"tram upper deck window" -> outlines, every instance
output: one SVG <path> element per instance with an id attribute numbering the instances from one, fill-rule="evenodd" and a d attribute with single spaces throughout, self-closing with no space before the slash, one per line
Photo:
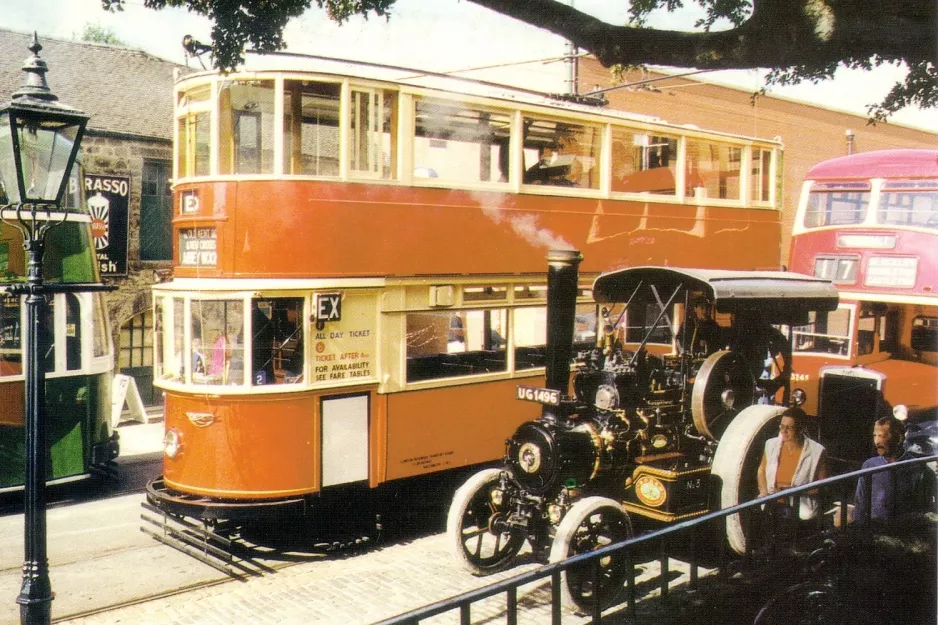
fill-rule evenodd
<path id="1" fill-rule="evenodd" d="M 698 197 L 739 200 L 741 196 L 740 183 L 742 148 L 736 146 L 697 139 L 687 139 L 687 147 L 685 185 L 685 195 L 689 197 Z"/>
<path id="2" fill-rule="evenodd" d="M 396 92 L 373 88 L 353 87 L 350 94 L 349 113 L 350 126 L 349 147 L 350 174 L 356 177 L 391 179 L 396 176 L 396 125 L 398 100 Z"/>
<path id="3" fill-rule="evenodd" d="M 866 182 L 820 183 L 815 182 L 812 186 L 809 195 L 804 221 L 804 228 L 814 228 L 828 226 L 860 224 L 864 221 L 868 210 L 870 199 L 870 184 Z"/>
<path id="4" fill-rule="evenodd" d="M 284 159 L 285 173 L 294 175 L 339 176 L 339 130 L 341 85 L 297 80 L 284 80 Z"/>
<path id="5" fill-rule="evenodd" d="M 772 151 L 753 147 L 752 154 L 751 201 L 756 202 L 771 202 L 771 197 Z"/>
<path id="6" fill-rule="evenodd" d="M 210 164 L 211 86 L 202 84 L 194 87 L 178 94 L 177 111 L 178 140 L 177 147 L 177 175 L 181 177 L 204 176 L 210 174 Z"/>
<path id="7" fill-rule="evenodd" d="M 509 142 L 511 118 L 509 114 L 481 108 L 453 101 L 424 98 L 416 100 L 414 152 L 413 160 L 417 177 L 432 177 L 459 183 L 490 182 L 507 183 L 509 174 Z"/>
<path id="8" fill-rule="evenodd" d="M 304 373 L 303 298 L 269 298 L 253 300 L 251 322 L 252 343 L 251 372 L 253 385 L 285 384 L 302 382 Z"/>
<path id="9" fill-rule="evenodd" d="M 186 362 L 192 362 L 192 382 L 198 384 L 223 385 L 236 385 L 244 383 L 243 315 L 243 302 L 232 300 L 191 300 L 191 328 L 192 346 Z"/>
<path id="10" fill-rule="evenodd" d="M 877 214 L 877 223 L 887 225 L 897 225 L 923 227 L 938 229 L 938 180 L 910 180 L 906 181 L 896 180 L 883 182 Z"/>
<path id="11" fill-rule="evenodd" d="M 599 189 L 601 130 L 599 126 L 563 122 L 525 117 L 523 121 L 524 135 L 524 168 L 523 183 L 529 184 Z"/>
<path id="12" fill-rule="evenodd" d="M 273 80 L 237 80 L 222 82 L 219 89 L 219 147 L 219 174 L 273 174 L 275 89 Z"/>
<path id="13" fill-rule="evenodd" d="M 676 195 L 677 149 L 677 137 L 650 134 L 628 128 L 612 127 L 612 182 L 611 187 L 613 191 L 670 195 Z"/>

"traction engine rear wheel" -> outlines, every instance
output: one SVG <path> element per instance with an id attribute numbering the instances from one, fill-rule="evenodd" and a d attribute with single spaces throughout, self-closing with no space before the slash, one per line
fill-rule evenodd
<path id="1" fill-rule="evenodd" d="M 720 494 L 720 508 L 725 509 L 758 497 L 757 471 L 763 454 L 765 440 L 777 434 L 779 418 L 785 407 L 759 404 L 748 407 L 737 415 L 723 433 L 714 456 L 710 472 L 722 482 Z M 726 532 L 729 545 L 737 554 L 745 554 L 752 537 L 751 509 L 726 517 Z"/>
<path id="2" fill-rule="evenodd" d="M 550 563 L 555 562 L 625 540 L 632 536 L 631 522 L 627 512 L 617 501 L 603 497 L 588 497 L 579 501 L 571 507 L 559 525 L 550 550 Z M 598 600 L 601 610 L 613 605 L 621 593 L 628 575 L 628 561 L 623 551 L 600 559 L 598 574 L 594 576 L 593 564 L 586 564 L 567 569 L 561 576 L 561 599 L 564 606 L 576 612 L 589 613 Z"/>
<path id="3" fill-rule="evenodd" d="M 474 575 L 490 574 L 507 568 L 525 543 L 524 535 L 509 531 L 505 522 L 505 507 L 493 503 L 491 493 L 498 486 L 500 470 L 492 468 L 484 470 L 472 476 L 457 490 L 449 510 L 447 521 L 447 535 L 457 560 Z"/>

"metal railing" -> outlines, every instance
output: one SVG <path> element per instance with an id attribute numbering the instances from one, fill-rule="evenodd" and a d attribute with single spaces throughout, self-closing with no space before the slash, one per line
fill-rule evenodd
<path id="1" fill-rule="evenodd" d="M 756 499 L 711 513 L 585 553 L 443 600 L 379 622 L 374 625 L 416 625 L 423 620 L 459 609 L 461 625 L 469 625 L 472 621 L 471 605 L 504 593 L 506 600 L 505 618 L 508 625 L 518 625 L 518 591 L 521 587 L 550 577 L 551 624 L 561 624 L 561 574 L 574 567 L 590 566 L 595 588 L 600 575 L 600 560 L 625 551 L 625 565 L 629 573 L 626 580 L 626 616 L 629 623 L 638 624 L 635 565 L 637 553 L 655 541 L 660 541 L 660 598 L 666 597 L 670 586 L 666 547 L 669 541 L 690 533 L 689 588 L 697 590 L 699 582 L 698 542 L 707 524 L 723 521 L 731 515 L 744 513 L 777 501 L 782 497 L 818 496 L 837 505 L 833 529 L 843 531 L 848 527 L 848 503 L 852 498 L 858 479 L 889 471 L 893 473 L 938 460 L 937 455 L 889 463 L 885 465 L 838 475 Z M 718 574 L 725 577 L 729 563 L 750 560 L 753 540 L 747 540 L 746 556 L 729 555 L 725 537 L 718 551 Z M 602 613 L 597 604 L 589 616 L 594 624 L 601 623 Z M 865 511 L 871 511 L 872 489 L 867 489 Z M 607 611 L 622 609 L 620 605 L 608 607 Z M 921 466 L 919 470 L 931 472 L 932 468 Z M 938 512 L 935 500 L 930 511 Z M 837 497 L 829 496 L 834 491 Z"/>

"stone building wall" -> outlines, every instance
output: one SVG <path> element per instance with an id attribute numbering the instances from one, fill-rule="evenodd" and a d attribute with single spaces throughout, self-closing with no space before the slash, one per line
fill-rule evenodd
<path id="1" fill-rule="evenodd" d="M 120 347 L 119 335 L 120 329 L 129 319 L 151 308 L 150 286 L 158 281 L 158 272 L 170 272 L 172 267 L 172 261 L 140 261 L 141 191 L 144 159 L 152 159 L 170 162 L 172 157 L 172 146 L 169 140 L 151 140 L 113 135 L 89 134 L 82 140 L 83 163 L 87 174 L 130 176 L 130 198 L 128 210 L 128 233 L 127 276 L 104 277 L 104 283 L 119 287 L 116 291 L 106 294 L 107 309 L 115 351 Z"/>

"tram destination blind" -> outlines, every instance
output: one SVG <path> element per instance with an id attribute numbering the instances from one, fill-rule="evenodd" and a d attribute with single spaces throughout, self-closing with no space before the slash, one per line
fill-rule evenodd
<path id="1" fill-rule="evenodd" d="M 180 266 L 212 267 L 217 266 L 217 241 L 215 228 L 191 228 L 179 230 Z"/>

